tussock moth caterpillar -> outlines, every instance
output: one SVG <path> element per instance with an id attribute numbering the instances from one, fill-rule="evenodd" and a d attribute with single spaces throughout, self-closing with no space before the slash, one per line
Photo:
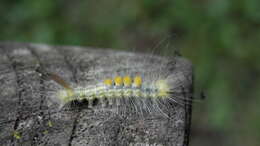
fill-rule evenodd
<path id="1" fill-rule="evenodd" d="M 49 97 L 49 101 L 56 103 L 60 108 L 69 103 L 87 101 L 89 109 L 98 103 L 104 108 L 111 106 L 115 106 L 118 113 L 125 113 L 126 108 L 134 110 L 137 114 L 142 114 L 145 112 L 157 112 L 166 115 L 164 111 L 170 104 L 185 104 L 185 101 L 181 95 L 183 91 L 182 80 L 186 78 L 180 71 L 175 73 L 174 69 L 176 58 L 166 58 L 154 55 L 137 54 L 132 54 L 128 52 L 122 52 L 115 55 L 112 53 L 106 53 L 106 56 L 99 56 L 99 60 L 89 72 L 82 74 L 87 77 L 91 77 L 85 84 L 81 85 L 72 84 L 72 87 L 66 87 L 63 89 L 59 89 Z M 78 54 L 79 58 L 84 58 L 89 59 L 89 56 L 85 56 L 81 54 Z"/>

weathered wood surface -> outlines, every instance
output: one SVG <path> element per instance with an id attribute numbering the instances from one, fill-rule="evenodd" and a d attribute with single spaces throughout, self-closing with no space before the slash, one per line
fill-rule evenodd
<path id="1" fill-rule="evenodd" d="M 130 67 L 125 67 L 145 72 L 149 72 L 164 64 L 154 57 L 154 61 L 150 61 L 143 65 L 140 59 L 144 55 L 117 51 L 67 46 L 54 46 L 19 43 L 0 43 L 0 138 L 0 145 L 23 145 L 27 146 L 32 145 L 48 145 L 52 146 L 65 145 L 114 146 L 187 146 L 190 130 L 191 104 L 174 104 L 173 107 L 168 109 L 168 118 L 160 115 L 148 115 L 138 116 L 130 111 L 125 117 L 119 116 L 110 112 L 116 107 L 106 107 L 112 110 L 100 110 L 101 106 L 98 104 L 92 108 L 88 108 L 84 103 L 75 105 L 74 110 L 65 109 L 57 112 L 57 107 L 48 103 L 49 90 L 60 88 L 57 84 L 51 81 L 47 81 L 34 70 L 37 62 L 49 72 L 55 73 L 71 84 L 74 85 L 83 85 L 90 84 L 96 79 L 102 80 L 102 77 L 111 76 L 113 72 L 120 72 L 124 66 L 120 66 L 121 62 L 129 61 Z M 192 68 L 190 63 L 185 59 L 181 57 L 174 57 L 172 64 L 167 64 L 170 74 L 177 76 L 181 83 L 183 88 L 187 93 L 182 95 L 183 98 L 190 99 L 192 91 Z M 14 131 L 18 131 L 21 136 L 20 139 L 13 136 Z"/>

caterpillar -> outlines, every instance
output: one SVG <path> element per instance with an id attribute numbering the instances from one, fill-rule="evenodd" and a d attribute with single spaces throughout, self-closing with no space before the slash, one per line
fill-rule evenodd
<path id="1" fill-rule="evenodd" d="M 138 60 L 138 55 L 134 56 L 131 56 L 120 62 L 120 64 L 116 63 L 106 62 L 102 65 L 102 72 L 98 74 L 95 70 L 90 76 L 96 77 L 93 79 L 88 81 L 88 83 L 82 86 L 76 85 L 73 87 L 65 83 L 58 83 L 64 87 L 64 89 L 60 89 L 50 96 L 49 100 L 52 102 L 57 103 L 60 108 L 69 103 L 77 101 L 78 102 L 87 101 L 89 108 L 92 108 L 95 104 L 100 103 L 104 109 L 107 105 L 117 107 L 117 110 L 126 110 L 126 108 L 135 110 L 134 112 L 138 114 L 145 112 L 158 112 L 166 116 L 164 110 L 166 106 L 173 103 L 178 104 L 184 104 L 185 100 L 180 97 L 182 90 L 180 78 L 184 78 L 178 73 L 173 76 L 169 69 L 172 69 L 168 66 L 171 64 L 174 65 L 174 60 L 167 59 L 157 56 L 146 56 L 140 64 L 143 66 L 135 66 L 139 64 L 129 66 L 129 59 Z M 158 66 L 157 64 L 149 64 L 153 59 L 157 59 L 158 62 L 163 63 Z M 114 70 L 110 70 L 115 66 Z M 121 69 L 123 65 L 125 69 Z M 121 111 L 117 111 L 118 113 L 122 113 Z M 106 78 L 104 74 L 106 74 Z"/>
<path id="2" fill-rule="evenodd" d="M 138 102 L 143 102 L 144 103 L 150 100 L 155 104 L 158 104 L 156 100 L 170 98 L 170 92 L 171 92 L 166 80 L 158 80 L 150 85 L 143 85 L 142 76 L 135 76 L 133 79 L 129 76 L 120 77 L 122 76 L 117 76 L 113 79 L 108 78 L 104 80 L 101 84 L 90 87 L 78 87 L 72 90 L 68 89 L 58 91 L 57 96 L 58 101 L 62 106 L 69 102 L 76 100 L 78 101 L 87 100 L 89 107 L 93 107 L 93 100 L 97 100 L 101 101 L 102 107 L 106 107 L 106 99 L 109 105 L 112 105 L 115 100 L 118 107 L 121 103 L 122 105 L 124 100 L 134 100 Z"/>
<path id="3" fill-rule="evenodd" d="M 91 100 L 107 98 L 109 100 L 111 105 L 113 101 L 110 101 L 113 98 L 119 99 L 122 98 L 132 98 L 130 97 L 139 98 L 166 98 L 171 95 L 169 95 L 170 90 L 165 80 L 159 80 L 154 83 L 154 84 L 150 85 L 142 86 L 142 79 L 140 76 L 136 76 L 132 79 L 130 76 L 120 77 L 122 76 L 117 76 L 113 79 L 105 79 L 103 83 L 104 84 L 96 85 L 95 87 L 83 88 L 77 88 L 73 91 L 69 90 L 61 91 L 58 93 L 57 98 L 62 102 L 68 102 L 74 100 L 83 100 L 85 99 L 91 101 Z M 75 96 L 75 98 L 72 97 Z M 133 79 L 133 84 L 132 82 Z"/>

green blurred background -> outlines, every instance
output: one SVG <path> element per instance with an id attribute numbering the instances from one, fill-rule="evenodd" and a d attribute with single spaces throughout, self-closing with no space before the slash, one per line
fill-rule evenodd
<path id="1" fill-rule="evenodd" d="M 192 61 L 195 67 L 195 75 L 196 89 L 204 89 L 207 97 L 203 102 L 195 102 L 193 109 L 192 130 L 190 146 L 228 146 L 232 145 L 241 146 L 255 146 L 260 145 L 260 76 L 260 28 L 260 0 L 254 0 L 134 0 L 54 0 L 1 0 L 0 5 L 0 41 L 12 41 L 42 43 L 60 45 L 76 45 L 129 50 L 133 49 L 138 50 L 148 50 L 160 44 L 161 53 L 174 48 L 180 49 L 181 54 Z"/>

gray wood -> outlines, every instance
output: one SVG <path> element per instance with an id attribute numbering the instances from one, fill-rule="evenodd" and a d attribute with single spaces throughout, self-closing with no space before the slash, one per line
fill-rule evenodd
<path id="1" fill-rule="evenodd" d="M 174 56 L 170 58 L 144 54 L 119 51 L 115 51 L 108 49 L 87 48 L 71 46 L 52 46 L 37 44 L 5 42 L 0 44 L 0 136 L 0 145 L 61 145 L 78 146 L 76 145 L 104 146 L 187 146 L 189 137 L 190 129 L 192 86 L 193 82 L 192 77 L 192 66 L 190 62 L 181 57 Z M 113 77 L 116 73 L 122 75 L 128 73 L 132 75 L 136 72 L 148 75 L 144 80 L 150 80 L 154 78 L 150 74 L 163 70 L 167 76 L 172 76 L 178 82 L 178 86 L 173 84 L 172 86 L 176 86 L 176 92 L 180 93 L 178 96 L 178 103 L 172 103 L 162 102 L 161 108 L 163 113 L 153 112 L 141 114 L 142 109 L 139 111 L 129 110 L 134 108 L 125 99 L 124 104 L 117 105 L 115 100 L 112 106 L 108 105 L 103 108 L 101 103 L 91 104 L 87 102 L 74 102 L 61 108 L 50 100 L 53 96 L 53 92 L 63 88 L 53 80 L 49 80 L 35 71 L 39 66 L 48 72 L 57 74 L 74 87 L 80 86 L 93 85 L 107 77 Z M 21 138 L 13 137 L 14 132 L 18 132 Z"/>

